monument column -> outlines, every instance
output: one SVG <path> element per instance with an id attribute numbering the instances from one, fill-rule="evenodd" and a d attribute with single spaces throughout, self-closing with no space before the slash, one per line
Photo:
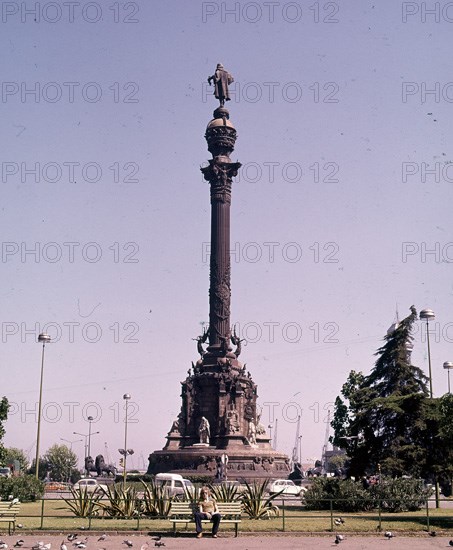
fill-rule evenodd
<path id="1" fill-rule="evenodd" d="M 214 112 L 214 118 L 208 125 L 205 136 L 208 144 L 208 149 L 213 156 L 207 167 L 202 168 L 204 178 L 210 183 L 211 205 L 211 244 L 209 301 L 210 305 L 209 318 L 209 345 L 203 360 L 204 367 L 216 364 L 218 357 L 235 357 L 229 345 L 230 337 L 230 306 L 231 296 L 230 273 L 230 213 L 232 178 L 237 175 L 241 163 L 231 161 L 230 155 L 233 151 L 237 135 L 235 128 L 229 120 L 229 114 L 226 108 L 221 105 Z"/>
<path id="2" fill-rule="evenodd" d="M 234 79 L 219 63 L 214 75 L 207 79 L 215 85 L 214 95 L 220 103 L 206 129 L 205 137 L 212 157 L 207 166 L 201 169 L 205 179 L 210 185 L 211 219 L 211 239 L 209 305 L 209 327 L 195 339 L 200 357 L 187 372 L 187 377 L 181 383 L 181 408 L 169 431 L 164 449 L 156 451 L 150 455 L 148 473 L 173 472 L 187 476 L 193 474 L 207 475 L 220 481 L 226 478 L 248 480 L 286 477 L 289 472 L 289 457 L 272 449 L 269 437 L 257 411 L 257 387 L 246 367 L 240 360 L 242 339 L 230 325 L 231 288 L 230 279 L 230 214 L 232 182 L 240 167 L 240 163 L 231 161 L 230 156 L 234 149 L 237 134 L 224 105 L 229 98 L 228 86 Z M 233 352 L 230 343 L 236 347 Z"/>

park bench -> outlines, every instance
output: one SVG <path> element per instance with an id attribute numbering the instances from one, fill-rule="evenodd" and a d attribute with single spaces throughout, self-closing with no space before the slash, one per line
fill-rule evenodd
<path id="1" fill-rule="evenodd" d="M 184 523 L 187 529 L 189 523 L 195 523 L 194 517 L 194 513 L 198 508 L 197 504 L 189 502 L 181 502 L 176 501 L 172 502 L 169 514 L 169 519 L 173 524 L 173 533 L 176 534 L 176 525 L 179 523 Z M 231 523 L 235 525 L 235 536 L 238 537 L 238 525 L 241 521 L 241 502 L 218 502 L 217 505 L 220 513 L 222 517 L 221 524 Z M 210 520 L 202 520 L 202 523 L 210 523 Z"/>
<path id="2" fill-rule="evenodd" d="M 6 501 L 0 501 L 0 522 L 8 522 L 8 532 L 10 536 L 15 530 L 16 516 L 18 515 L 20 508 L 20 503 L 14 503 Z"/>

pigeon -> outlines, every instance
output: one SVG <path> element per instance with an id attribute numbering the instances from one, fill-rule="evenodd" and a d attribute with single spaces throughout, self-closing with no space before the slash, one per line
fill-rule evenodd
<path id="1" fill-rule="evenodd" d="M 19 548 L 17 547 L 22 547 L 24 543 L 24 540 L 23 539 L 19 539 L 19 541 L 18 539 L 14 545 L 14 547 Z"/>
<path id="2" fill-rule="evenodd" d="M 0 541 L 0 550 L 7 550 L 8 546 L 6 542 Z"/>
<path id="3" fill-rule="evenodd" d="M 392 532 L 388 531 L 386 531 L 384 535 L 389 541 L 394 536 Z"/>
<path id="4" fill-rule="evenodd" d="M 162 540 L 161 539 L 161 535 L 157 535 L 156 537 L 153 537 L 153 540 L 158 541 Z"/>
<path id="5" fill-rule="evenodd" d="M 42 544 L 41 549 L 44 550 L 50 550 L 51 546 L 51 543 L 45 543 L 47 544 Z"/>
<path id="6" fill-rule="evenodd" d="M 165 546 L 165 543 L 162 541 L 155 541 L 155 542 L 154 546 L 157 547 L 161 547 Z"/>
<path id="7" fill-rule="evenodd" d="M 437 532 L 436 531 L 433 531 L 429 532 L 429 534 L 432 538 L 433 537 L 437 536 Z"/>
<path id="8" fill-rule="evenodd" d="M 66 545 L 63 539 L 60 545 L 60 550 L 68 550 Z"/>
<path id="9" fill-rule="evenodd" d="M 71 542 L 72 542 L 76 539 L 78 535 L 75 533 L 73 534 L 68 534 L 67 536 L 67 540 Z"/>
<path id="10" fill-rule="evenodd" d="M 82 550 L 82 549 L 86 548 L 86 541 L 77 541 L 73 542 L 73 544 L 74 547 Z"/>
<path id="11" fill-rule="evenodd" d="M 344 524 L 345 522 L 343 518 L 341 517 L 337 518 L 335 518 L 334 523 L 337 525 Z"/>
<path id="12" fill-rule="evenodd" d="M 338 533 L 335 538 L 335 544 L 339 544 L 340 542 L 344 540 L 344 537 L 342 535 L 338 535 Z"/>
<path id="13" fill-rule="evenodd" d="M 453 547 L 453 540 L 450 540 L 449 543 L 449 545 Z"/>
<path id="14" fill-rule="evenodd" d="M 107 533 L 106 535 L 105 533 L 101 535 L 98 539 L 98 541 L 104 541 L 107 537 Z"/>
<path id="15" fill-rule="evenodd" d="M 130 540 L 124 540 L 123 543 L 124 544 L 130 548 L 134 545 L 133 544 Z"/>

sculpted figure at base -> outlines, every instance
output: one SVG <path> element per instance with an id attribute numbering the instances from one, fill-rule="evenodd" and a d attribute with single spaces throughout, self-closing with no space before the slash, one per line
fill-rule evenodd
<path id="1" fill-rule="evenodd" d="M 98 476 L 105 475 L 110 476 L 111 473 L 114 477 L 116 474 L 116 467 L 112 464 L 106 464 L 103 455 L 102 456 L 101 454 L 96 456 L 95 465 Z"/>
<path id="2" fill-rule="evenodd" d="M 87 474 L 89 475 L 90 472 L 95 472 L 96 470 L 95 461 L 91 456 L 87 456 L 85 459 L 85 469 Z"/>
<path id="3" fill-rule="evenodd" d="M 250 445 L 256 445 L 256 427 L 254 421 L 252 420 L 253 421 L 249 421 L 247 438 Z"/>
<path id="4" fill-rule="evenodd" d="M 208 420 L 203 416 L 200 423 L 198 430 L 199 435 L 200 439 L 200 443 L 209 445 L 210 431 L 210 425 Z"/>

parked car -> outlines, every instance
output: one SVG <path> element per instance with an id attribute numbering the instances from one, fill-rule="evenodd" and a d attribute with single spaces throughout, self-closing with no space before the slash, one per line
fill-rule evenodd
<path id="1" fill-rule="evenodd" d="M 87 492 L 108 492 L 108 486 L 100 483 L 96 479 L 92 478 L 83 478 L 74 484 L 73 489 L 76 490 L 82 490 L 82 491 L 86 489 Z"/>
<path id="2" fill-rule="evenodd" d="M 269 492 L 272 496 L 272 494 L 280 493 L 284 496 L 299 496 L 302 490 L 300 486 L 296 486 L 292 480 L 283 479 L 279 479 L 270 483 L 269 488 Z"/>
<path id="3" fill-rule="evenodd" d="M 156 485 L 167 488 L 169 496 L 181 496 L 185 495 L 185 490 L 193 491 L 195 488 L 191 481 L 184 478 L 180 474 L 164 473 L 160 473 L 155 475 L 155 481 Z"/>

